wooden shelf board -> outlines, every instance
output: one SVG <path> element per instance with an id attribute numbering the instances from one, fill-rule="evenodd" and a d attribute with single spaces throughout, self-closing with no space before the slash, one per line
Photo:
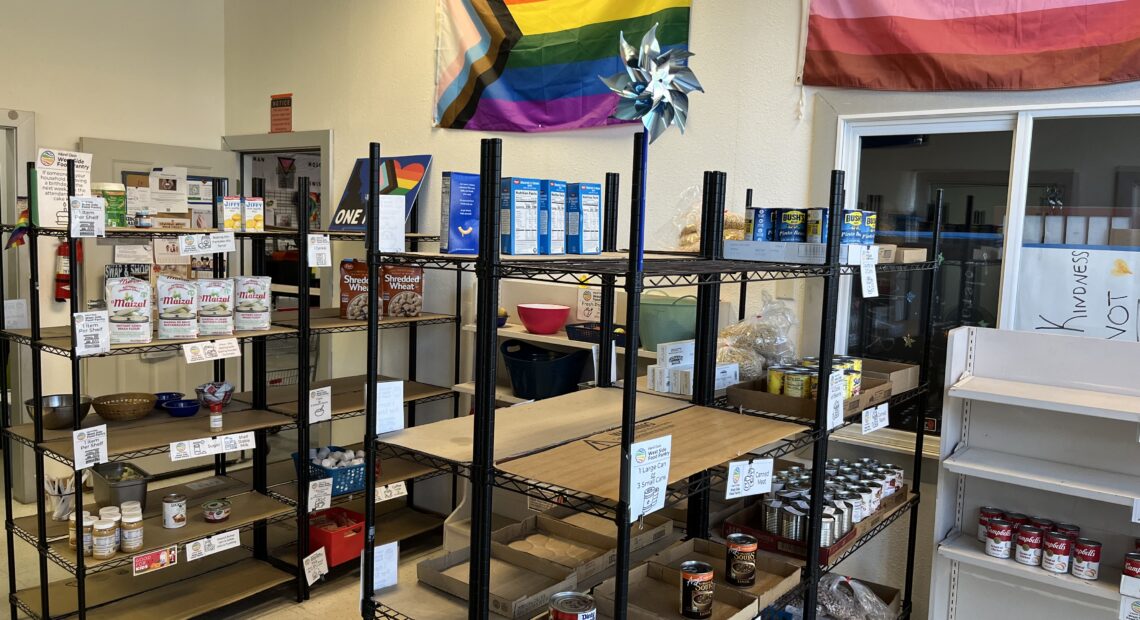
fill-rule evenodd
<path id="1" fill-rule="evenodd" d="M 866 435 L 862 434 L 861 425 L 855 424 L 836 431 L 830 436 L 832 440 L 852 445 L 877 449 L 909 456 L 913 455 L 916 437 L 914 432 L 890 428 L 884 428 Z M 923 444 L 923 453 L 925 458 L 936 459 L 940 458 L 940 437 L 932 435 L 926 435 Z"/>
<path id="2" fill-rule="evenodd" d="M 710 408 L 694 406 L 638 424 L 635 441 L 671 435 L 672 447 L 668 483 L 673 483 L 746 454 L 750 451 L 802 432 L 802 425 L 747 416 Z M 517 476 L 617 501 L 619 497 L 618 478 L 613 474 L 620 469 L 620 429 L 614 429 L 513 460 L 495 461 L 498 469 Z"/>
<path id="3" fill-rule="evenodd" d="M 946 458 L 943 462 L 946 469 L 955 473 L 1061 494 L 1131 507 L 1136 499 L 1140 497 L 1140 479 L 1135 476 L 1061 463 L 978 448 L 968 448 Z"/>
<path id="4" fill-rule="evenodd" d="M 392 500 L 378 504 L 375 519 L 375 544 L 380 545 L 398 541 L 404 541 L 425 534 L 442 527 L 445 518 L 434 513 L 408 506 L 401 500 Z M 273 555 L 290 564 L 296 565 L 296 537 L 274 547 Z M 362 498 L 339 506 L 360 514 L 364 514 L 364 500 Z"/>
<path id="5" fill-rule="evenodd" d="M 342 384 L 333 384 L 332 413 L 334 417 L 360 413 L 364 411 L 366 398 L 365 387 L 365 375 L 346 379 Z M 443 387 L 414 381 L 410 381 L 381 376 L 380 381 L 401 381 L 403 385 L 403 399 L 405 404 L 428 398 L 449 394 L 453 390 Z M 278 403 L 270 406 L 272 410 L 295 418 L 297 414 L 296 390 L 294 390 L 294 398 L 288 401 Z"/>
<path id="6" fill-rule="evenodd" d="M 207 342 L 215 340 L 232 338 L 243 339 L 291 334 L 296 333 L 297 329 L 276 325 L 270 325 L 270 329 L 254 331 L 235 331 L 233 335 L 214 335 L 182 339 L 158 339 L 156 330 L 155 336 L 150 343 L 128 344 L 111 344 L 111 350 L 140 349 L 174 346 L 198 342 Z M 41 329 L 41 338 L 38 344 L 64 349 L 71 349 L 71 326 L 56 326 Z M 8 331 L 30 339 L 32 330 L 17 329 Z"/>
<path id="7" fill-rule="evenodd" d="M 621 424 L 622 391 L 615 388 L 594 388 L 499 410 L 496 417 L 495 442 L 495 461 L 517 457 L 617 427 Z M 379 442 L 418 452 L 456 463 L 468 463 L 472 461 L 473 421 L 470 415 L 384 434 L 377 438 Z M 642 421 L 679 410 L 687 406 L 685 402 L 639 393 L 637 401 L 637 420 Z"/>
<path id="8" fill-rule="evenodd" d="M 565 331 L 560 331 L 554 334 L 534 334 L 526 330 L 524 326 L 512 323 L 508 323 L 498 329 L 497 333 L 500 338 L 511 338 L 525 341 L 585 350 L 592 350 L 594 343 L 569 339 Z M 656 361 L 656 353 L 639 348 L 638 353 L 639 358 L 648 360 Z M 475 332 L 477 327 L 473 324 L 463 325 L 463 330 L 469 332 Z M 625 355 L 625 347 L 614 347 L 618 355 Z"/>
<path id="9" fill-rule="evenodd" d="M 172 416 L 163 411 L 153 411 L 143 418 L 123 422 L 105 420 L 93 411 L 83 420 L 81 427 L 86 428 L 106 424 L 110 433 L 141 432 L 145 429 L 154 430 L 158 427 L 170 424 L 186 424 L 188 420 L 203 419 L 208 420 L 208 409 L 200 409 L 198 413 L 188 418 L 180 418 Z M 44 429 L 43 434 L 44 442 L 65 441 L 71 443 L 73 430 L 56 430 Z M 14 434 L 31 442 L 35 436 L 33 423 L 12 426 L 9 430 Z M 227 415 L 249 410 L 250 406 L 246 403 L 232 401 L 223 411 Z"/>
<path id="10" fill-rule="evenodd" d="M 496 401 L 502 403 L 509 405 L 513 405 L 528 402 L 528 400 L 514 396 L 513 389 L 509 386 L 501 386 L 496 386 Z M 475 392 L 475 386 L 474 381 L 464 382 L 453 386 L 453 390 L 457 392 L 474 396 Z"/>
<path id="11" fill-rule="evenodd" d="M 937 552 L 942 557 L 1002 574 L 1046 585 L 1050 590 L 1061 589 L 1105 600 L 1117 604 L 1121 596 L 1119 590 L 1120 570 L 1101 564 L 1101 574 L 1099 579 L 1094 581 L 1081 579 L 1068 574 L 1051 573 L 1037 566 L 1029 566 L 1018 563 L 1012 559 L 999 559 L 985 554 L 982 543 L 972 536 L 956 533 L 938 545 Z"/>
<path id="12" fill-rule="evenodd" d="M 949 396 L 988 402 L 1133 422 L 1140 421 L 1140 396 L 1056 386 L 975 376 L 967 376 L 950 387 Z"/>

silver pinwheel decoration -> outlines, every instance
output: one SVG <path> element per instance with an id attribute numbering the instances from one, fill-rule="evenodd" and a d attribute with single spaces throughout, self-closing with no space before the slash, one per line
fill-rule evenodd
<path id="1" fill-rule="evenodd" d="M 601 78 L 608 88 L 621 96 L 612 117 L 624 120 L 641 120 L 652 142 L 673 124 L 678 125 L 683 133 L 687 119 L 689 102 L 688 93 L 695 91 L 705 92 L 695 75 L 684 62 L 694 54 L 676 47 L 662 54 L 656 35 L 656 23 L 643 37 L 640 48 L 633 47 L 625 39 L 623 32 L 620 36 L 620 53 L 625 63 L 625 72 Z"/>

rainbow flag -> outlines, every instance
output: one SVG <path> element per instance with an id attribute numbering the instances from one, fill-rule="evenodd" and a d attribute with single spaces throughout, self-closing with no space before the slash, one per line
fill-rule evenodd
<path id="1" fill-rule="evenodd" d="M 619 33 L 624 32 L 629 41 L 636 41 L 656 23 L 663 51 L 674 47 L 687 49 L 691 0 L 438 0 L 439 28 L 434 119 L 438 127 L 504 131 L 549 131 L 602 126 L 624 122 L 610 118 L 618 98 L 598 78 L 622 71 L 622 62 L 618 54 Z"/>
<path id="2" fill-rule="evenodd" d="M 1030 90 L 1114 83 L 1140 79 L 1140 0 L 811 0 L 803 78 L 804 84 L 887 90 L 926 91 L 955 90 Z"/>

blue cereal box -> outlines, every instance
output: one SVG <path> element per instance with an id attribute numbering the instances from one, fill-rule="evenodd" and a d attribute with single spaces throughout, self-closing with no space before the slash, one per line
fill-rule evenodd
<path id="1" fill-rule="evenodd" d="M 441 192 L 441 204 L 440 249 L 443 254 L 478 254 L 478 246 L 480 207 L 480 176 L 476 174 L 444 171 L 442 175 Z"/>
<path id="2" fill-rule="evenodd" d="M 536 179 L 506 177 L 501 180 L 501 251 L 506 254 L 517 255 L 538 255 L 538 233 L 540 181 Z"/>
<path id="3" fill-rule="evenodd" d="M 566 253 L 566 191 L 567 187 L 565 181 L 549 180 L 542 180 L 540 184 L 539 203 L 538 236 L 538 244 L 539 254 L 548 255 L 560 255 Z"/>
<path id="4" fill-rule="evenodd" d="M 601 254 L 601 224 L 602 220 L 601 185 L 596 183 L 572 183 L 567 185 L 566 220 L 566 254 Z"/>

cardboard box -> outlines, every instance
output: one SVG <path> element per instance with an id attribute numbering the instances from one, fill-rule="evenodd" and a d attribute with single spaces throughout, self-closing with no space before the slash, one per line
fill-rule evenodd
<path id="1" fill-rule="evenodd" d="M 540 184 L 538 222 L 538 242 L 539 254 L 548 255 L 560 255 L 566 253 L 566 182 L 556 180 L 541 180 Z"/>
<path id="2" fill-rule="evenodd" d="M 682 562 L 692 560 L 703 561 L 713 566 L 717 588 L 733 588 L 757 597 L 759 609 L 763 609 L 798 585 L 801 574 L 801 569 L 782 556 L 758 550 L 756 557 L 756 581 L 754 585 L 745 587 L 730 585 L 724 578 L 726 571 L 726 547 L 722 544 L 703 539 L 690 539 L 678 543 L 650 558 L 650 562 L 667 566 L 674 570 L 679 570 Z"/>
<path id="3" fill-rule="evenodd" d="M 511 549 L 503 545 L 493 544 L 490 571 L 490 611 L 510 618 L 528 619 L 545 610 L 552 595 L 561 591 L 574 590 L 577 584 L 573 572 L 547 560 Z M 469 590 L 470 548 L 465 548 L 417 563 L 417 576 L 419 581 L 467 601 Z"/>
<path id="4" fill-rule="evenodd" d="M 630 571 L 629 576 L 627 617 L 631 620 L 685 620 L 680 613 L 680 572 L 660 564 L 648 563 Z M 759 607 L 755 597 L 736 589 L 717 586 L 714 590 L 713 617 L 719 620 L 750 620 L 758 615 Z M 614 607 L 615 585 L 613 580 L 608 580 L 593 590 L 598 610 L 607 615 Z"/>
<path id="5" fill-rule="evenodd" d="M 1140 229 L 1113 229 L 1109 231 L 1109 246 L 1126 246 L 1133 247 L 1140 246 Z"/>
<path id="6" fill-rule="evenodd" d="M 503 254 L 520 255 L 538 255 L 538 213 L 540 182 L 535 179 L 506 177 L 501 180 L 501 250 Z"/>
<path id="7" fill-rule="evenodd" d="M 901 611 L 901 592 L 899 589 L 861 579 L 857 580 L 869 589 L 881 600 L 887 605 L 892 617 L 897 616 Z"/>
<path id="8" fill-rule="evenodd" d="M 805 243 L 726 240 L 724 246 L 725 259 L 767 262 L 773 262 L 819 265 L 825 264 L 826 244 L 820 243 Z M 848 264 L 849 244 L 840 246 L 840 253 L 839 260 L 840 264 Z"/>
<path id="9" fill-rule="evenodd" d="M 895 260 L 897 249 L 897 245 L 893 244 L 877 244 L 878 250 L 879 250 L 878 261 L 881 264 L 890 264 L 895 262 Z"/>
<path id="10" fill-rule="evenodd" d="M 695 348 L 695 340 L 686 340 L 664 343 L 659 343 L 656 350 L 657 360 L 657 366 L 662 369 L 667 369 L 686 366 L 692 366 L 694 362 Z"/>
<path id="11" fill-rule="evenodd" d="M 458 254 L 473 255 L 478 253 L 480 206 L 480 178 L 478 174 L 472 174 L 446 171 L 442 173 L 441 196 L 440 251 L 445 254 Z"/>
<path id="12" fill-rule="evenodd" d="M 919 386 L 921 370 L 918 365 L 909 364 L 863 358 L 863 377 L 880 379 L 891 383 L 891 394 L 900 394 L 915 389 Z"/>
<path id="13" fill-rule="evenodd" d="M 607 536 L 575 526 L 555 518 L 540 514 L 530 517 L 519 523 L 502 528 L 492 533 L 492 540 L 515 550 L 547 560 L 573 571 L 579 584 L 616 564 L 616 541 Z"/>
<path id="14" fill-rule="evenodd" d="M 927 248 L 903 247 L 897 247 L 895 254 L 895 263 L 903 264 L 923 262 L 927 260 L 928 252 Z"/>
<path id="15" fill-rule="evenodd" d="M 242 217 L 242 200 L 240 196 L 224 196 L 222 203 L 222 229 L 225 231 L 241 231 L 243 226 Z"/>
<path id="16" fill-rule="evenodd" d="M 261 198 L 245 198 L 242 203 L 243 230 L 247 232 L 256 231 L 264 231 L 264 223 L 265 215 L 264 200 Z"/>
<path id="17" fill-rule="evenodd" d="M 569 183 L 567 187 L 566 216 L 566 254 L 597 254 L 601 252 L 602 207 L 601 202 L 601 185 L 596 183 Z"/>
<path id="18" fill-rule="evenodd" d="M 783 395 L 771 394 L 766 391 L 766 379 L 761 379 L 730 386 L 727 391 L 728 404 L 733 407 L 743 406 L 749 409 L 792 416 L 807 419 L 814 420 L 816 415 L 816 399 L 808 398 L 797 398 Z M 860 395 L 844 401 L 844 417 L 852 416 L 870 407 L 886 401 L 890 398 L 893 389 L 891 383 L 879 378 L 863 376 Z"/>
<path id="19" fill-rule="evenodd" d="M 544 517 L 557 520 L 569 526 L 586 530 L 606 538 L 606 548 L 617 548 L 617 529 L 612 519 L 605 518 L 577 511 L 564 507 L 556 507 L 543 513 Z M 663 540 L 673 531 L 674 525 L 673 520 L 661 514 L 663 510 L 657 513 L 646 515 L 633 524 L 631 531 L 630 550 L 634 552 Z"/>
<path id="20" fill-rule="evenodd" d="M 710 528 L 718 528 L 726 518 L 739 511 L 753 499 L 748 497 L 729 500 L 724 500 L 725 486 L 721 484 L 713 487 L 709 511 L 709 522 Z M 669 518 L 678 523 L 683 524 L 687 522 L 687 498 L 655 513 Z"/>

